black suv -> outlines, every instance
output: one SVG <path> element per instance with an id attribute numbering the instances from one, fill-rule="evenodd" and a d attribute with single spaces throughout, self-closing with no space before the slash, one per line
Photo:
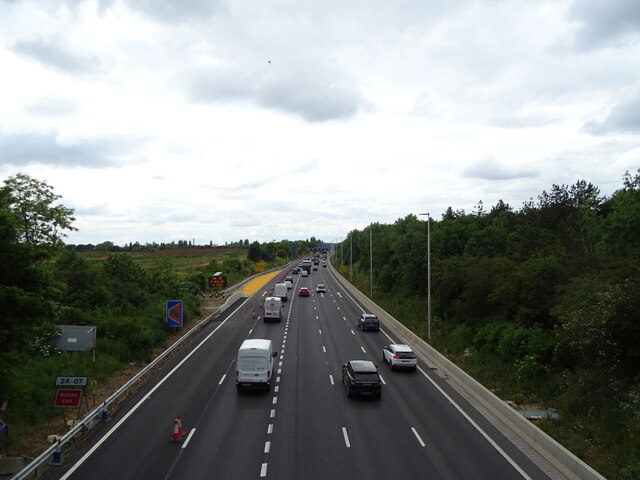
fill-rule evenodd
<path id="1" fill-rule="evenodd" d="M 370 330 L 379 331 L 380 327 L 379 321 L 376 315 L 368 313 L 364 313 L 360 315 L 357 321 L 357 325 L 360 329 L 362 331 L 366 330 Z"/>
<path id="2" fill-rule="evenodd" d="M 347 396 L 352 398 L 355 394 L 364 395 L 370 395 L 376 398 L 380 398 L 381 394 L 381 382 L 376 365 L 372 362 L 367 360 L 352 360 L 343 365 L 342 372 L 343 383 L 346 389 Z"/>

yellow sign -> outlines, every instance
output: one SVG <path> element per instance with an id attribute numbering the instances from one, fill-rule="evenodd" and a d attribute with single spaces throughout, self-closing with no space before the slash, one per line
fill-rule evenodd
<path id="1" fill-rule="evenodd" d="M 348 271 L 348 267 L 345 265 L 340 265 L 339 268 L 339 272 L 342 273 L 346 273 Z"/>
<path id="2" fill-rule="evenodd" d="M 266 263 L 267 262 L 256 262 L 255 265 L 255 272 L 263 272 L 265 271 Z"/>

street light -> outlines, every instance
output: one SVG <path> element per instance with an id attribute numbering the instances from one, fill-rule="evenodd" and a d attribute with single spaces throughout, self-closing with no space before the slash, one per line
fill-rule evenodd
<path id="1" fill-rule="evenodd" d="M 430 213 L 421 213 L 418 215 L 426 215 L 427 217 L 428 233 L 427 237 L 428 241 L 427 240 L 428 248 L 427 246 L 428 274 L 428 283 L 427 290 L 428 288 L 427 309 L 427 318 L 428 340 L 431 341 L 431 274 L 430 235 Z"/>

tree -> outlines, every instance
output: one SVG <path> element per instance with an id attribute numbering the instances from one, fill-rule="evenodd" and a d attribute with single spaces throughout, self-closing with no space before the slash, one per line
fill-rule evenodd
<path id="1" fill-rule="evenodd" d="M 58 204 L 53 204 L 62 197 L 53 193 L 53 188 L 44 182 L 32 178 L 27 175 L 20 173 L 4 181 L 5 185 L 2 189 L 8 192 L 9 197 L 8 209 L 15 218 L 15 224 L 19 239 L 27 243 L 38 246 L 57 247 L 61 242 L 62 237 L 67 237 L 61 230 L 78 230 L 71 225 L 74 220 L 73 210 Z"/>

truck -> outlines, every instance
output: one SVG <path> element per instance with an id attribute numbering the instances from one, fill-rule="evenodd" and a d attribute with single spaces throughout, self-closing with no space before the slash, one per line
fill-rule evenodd
<path id="1" fill-rule="evenodd" d="M 301 266 L 302 269 L 307 271 L 310 275 L 311 274 L 312 268 L 312 261 L 310 260 L 303 260 L 300 266 Z"/>
<path id="2" fill-rule="evenodd" d="M 283 304 L 281 298 L 277 297 L 266 297 L 264 304 L 264 313 L 263 318 L 264 322 L 275 321 L 280 322 L 282 318 Z"/>

